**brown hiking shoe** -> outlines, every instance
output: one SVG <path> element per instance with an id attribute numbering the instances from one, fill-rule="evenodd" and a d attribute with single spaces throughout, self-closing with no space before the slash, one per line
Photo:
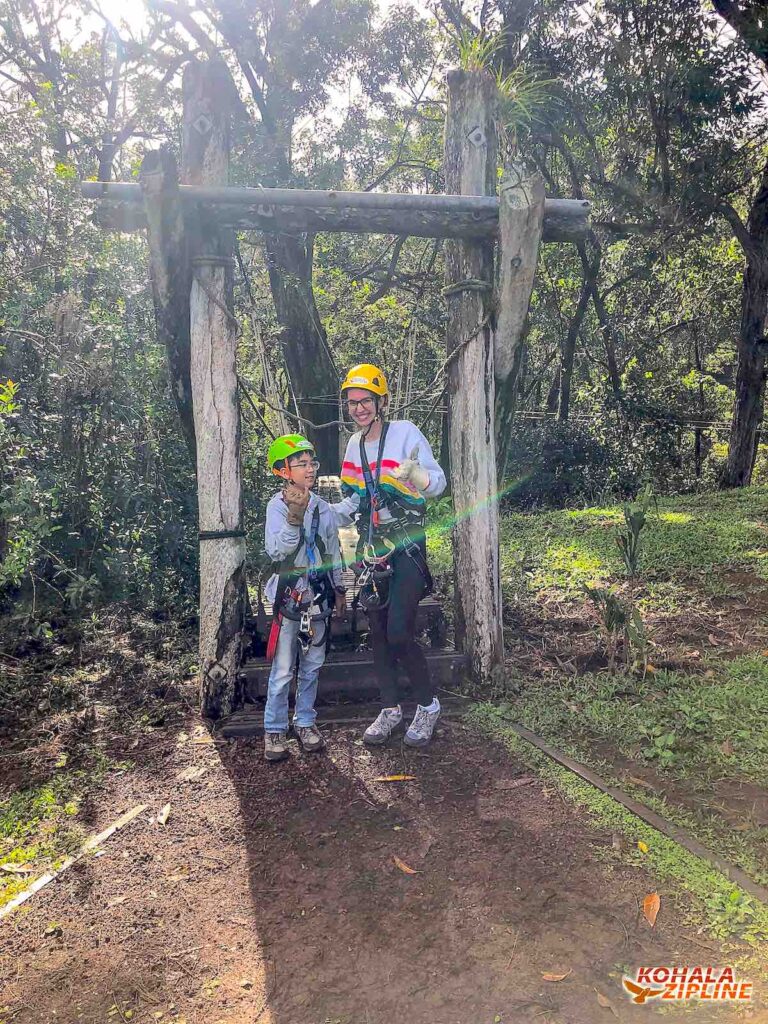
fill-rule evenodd
<path id="1" fill-rule="evenodd" d="M 265 735 L 265 744 L 264 755 L 266 760 L 271 761 L 280 761 L 286 759 L 289 755 L 286 733 L 283 732 L 273 733 L 266 732 Z"/>
<path id="2" fill-rule="evenodd" d="M 294 730 L 299 743 L 303 751 L 307 753 L 314 753 L 322 751 L 325 746 L 325 742 L 316 725 L 306 727 L 294 726 Z"/>

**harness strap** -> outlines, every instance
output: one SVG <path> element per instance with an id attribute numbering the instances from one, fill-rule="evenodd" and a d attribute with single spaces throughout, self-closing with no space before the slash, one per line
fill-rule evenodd
<path id="1" fill-rule="evenodd" d="M 379 492 L 379 486 L 385 442 L 389 426 L 388 421 L 383 421 L 377 454 L 376 473 L 374 478 L 369 464 L 365 447 L 365 436 L 361 434 L 360 443 L 360 454 L 361 466 L 369 502 L 368 531 L 367 545 L 371 548 L 374 530 L 379 526 L 379 510 L 385 505 L 381 500 Z"/>

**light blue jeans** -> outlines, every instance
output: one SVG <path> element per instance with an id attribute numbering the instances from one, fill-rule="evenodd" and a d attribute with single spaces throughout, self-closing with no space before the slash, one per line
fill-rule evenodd
<path id="1" fill-rule="evenodd" d="M 268 692 L 264 715 L 264 732 L 287 732 L 289 722 L 289 709 L 288 705 L 290 684 L 293 677 L 297 650 L 299 646 L 297 636 L 301 624 L 297 621 L 283 618 L 279 639 L 268 682 Z M 325 661 L 325 635 L 326 623 L 321 620 L 312 623 L 316 632 L 315 641 L 320 641 L 318 645 L 311 646 L 306 654 L 300 651 L 297 678 L 297 689 L 294 716 L 294 726 L 307 727 L 313 725 L 316 719 L 315 701 L 317 692 L 319 670 Z"/>

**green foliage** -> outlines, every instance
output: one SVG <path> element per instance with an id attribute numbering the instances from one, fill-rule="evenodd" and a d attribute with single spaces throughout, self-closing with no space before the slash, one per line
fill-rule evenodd
<path id="1" fill-rule="evenodd" d="M 625 532 L 617 534 L 616 541 L 628 572 L 631 577 L 636 575 L 638 571 L 641 551 L 641 535 L 648 522 L 648 513 L 652 504 L 652 490 L 650 485 L 646 485 L 640 493 L 635 501 L 624 505 L 622 509 L 625 521 Z"/>
<path id="2" fill-rule="evenodd" d="M 504 37 L 502 33 L 488 34 L 484 32 L 476 33 L 469 29 L 464 28 L 457 37 L 456 43 L 461 70 L 469 71 L 492 70 L 493 62 L 504 45 Z"/>
<path id="3" fill-rule="evenodd" d="M 597 611 L 607 638 L 609 665 L 609 671 L 614 669 L 619 639 L 624 640 L 624 659 L 626 666 L 638 664 L 645 670 L 648 654 L 648 638 L 639 609 L 627 599 L 622 599 L 613 591 L 607 588 L 593 587 L 583 584 L 583 590 Z"/>

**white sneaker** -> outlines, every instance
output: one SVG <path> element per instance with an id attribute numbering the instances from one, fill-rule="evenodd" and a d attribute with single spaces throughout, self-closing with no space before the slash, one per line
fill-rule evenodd
<path id="1" fill-rule="evenodd" d="M 430 742 L 441 711 L 439 701 L 435 698 L 429 707 L 418 706 L 412 722 L 407 731 L 404 740 L 407 745 L 418 747 L 424 747 Z"/>
<path id="2" fill-rule="evenodd" d="M 376 719 L 365 731 L 363 737 L 363 742 L 370 745 L 382 745 L 389 739 L 392 733 L 402 722 L 403 718 L 401 709 L 399 705 L 394 708 L 383 708 Z"/>

